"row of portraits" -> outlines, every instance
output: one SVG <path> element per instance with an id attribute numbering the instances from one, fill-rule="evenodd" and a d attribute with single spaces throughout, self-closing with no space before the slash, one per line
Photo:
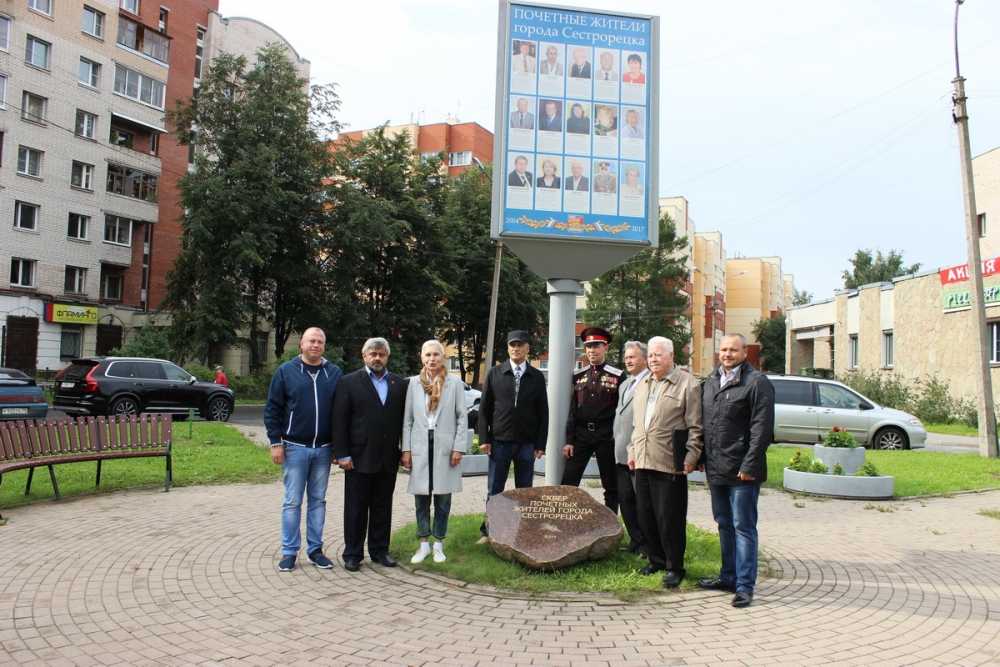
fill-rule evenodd
<path id="1" fill-rule="evenodd" d="M 578 79 L 592 79 L 596 81 L 619 82 L 645 86 L 648 63 L 644 62 L 645 54 L 638 52 L 623 52 L 616 50 L 516 39 L 512 41 L 511 60 L 511 74 L 516 77 L 533 76 L 537 73 L 542 76 L 567 77 Z"/>
<path id="2" fill-rule="evenodd" d="M 642 196 L 645 165 L 641 163 L 624 162 L 540 154 L 513 153 L 508 156 L 508 165 L 512 167 L 507 178 L 508 187 L 515 188 L 563 189 L 569 191 L 606 193 L 613 194 L 620 190 L 623 195 Z"/>
<path id="3" fill-rule="evenodd" d="M 513 96 L 510 101 L 509 127 L 516 130 L 534 130 L 550 132 L 565 132 L 573 134 L 593 134 L 597 136 L 620 137 L 641 139 L 645 137 L 646 109 L 640 106 L 618 105 L 569 100 Z"/>

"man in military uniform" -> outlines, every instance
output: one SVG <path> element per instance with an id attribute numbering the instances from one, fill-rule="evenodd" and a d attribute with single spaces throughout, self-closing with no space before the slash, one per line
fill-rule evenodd
<path id="1" fill-rule="evenodd" d="M 618 512 L 617 477 L 615 465 L 614 437 L 613 426 L 617 407 L 619 386 L 625 376 L 622 371 L 605 363 L 605 359 L 612 336 L 608 331 L 598 327 L 588 327 L 580 334 L 590 363 L 575 373 L 573 379 L 574 387 L 566 429 L 566 443 L 563 452 L 567 460 L 561 484 L 579 487 L 586 465 L 595 452 L 604 491 L 605 505 L 614 512 Z"/>
<path id="2" fill-rule="evenodd" d="M 594 192 L 603 193 L 609 193 L 613 194 L 617 192 L 617 179 L 616 175 L 610 172 L 610 162 L 606 161 L 602 161 L 598 163 L 600 169 L 600 173 L 594 177 Z"/>

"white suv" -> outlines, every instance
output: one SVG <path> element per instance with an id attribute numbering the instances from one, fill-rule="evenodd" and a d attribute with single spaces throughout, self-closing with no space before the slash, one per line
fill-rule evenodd
<path id="1" fill-rule="evenodd" d="M 836 426 L 846 429 L 865 447 L 880 449 L 912 449 L 924 447 L 927 433 L 919 419 L 902 411 L 880 406 L 841 383 L 816 377 L 779 375 L 769 375 L 775 391 L 775 414 L 774 437 L 777 442 L 815 443 L 822 441 L 827 431 Z"/>

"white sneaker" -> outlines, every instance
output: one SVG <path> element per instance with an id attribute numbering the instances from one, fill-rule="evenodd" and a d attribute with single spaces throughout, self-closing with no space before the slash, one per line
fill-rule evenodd
<path id="1" fill-rule="evenodd" d="M 438 563 L 442 563 L 446 561 L 446 557 L 444 553 L 442 548 L 436 546 L 433 550 L 433 558 L 434 562 Z"/>
<path id="2" fill-rule="evenodd" d="M 418 549 L 418 551 L 412 556 L 410 560 L 411 564 L 419 564 L 429 555 L 430 551 L 422 549 Z"/>

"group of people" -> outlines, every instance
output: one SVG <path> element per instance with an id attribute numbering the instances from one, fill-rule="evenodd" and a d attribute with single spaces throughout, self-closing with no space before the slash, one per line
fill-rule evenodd
<path id="1" fill-rule="evenodd" d="M 592 79 L 604 82 L 618 82 L 619 74 L 615 68 L 616 58 L 610 51 L 604 51 L 599 54 L 600 68 L 595 71 L 589 59 L 588 49 L 577 47 L 571 53 L 573 63 L 569 70 L 569 77 L 580 79 Z M 535 43 L 527 40 L 515 40 L 516 47 L 511 57 L 511 71 L 518 74 L 535 74 L 537 61 L 534 52 Z M 564 66 L 559 62 L 560 52 L 556 46 L 551 44 L 546 47 L 545 58 L 538 66 L 538 73 L 548 76 L 564 76 Z M 646 84 L 645 74 L 642 70 L 642 57 L 636 53 L 630 53 L 626 59 L 629 70 L 620 76 L 622 82 L 633 84 Z"/>
<path id="2" fill-rule="evenodd" d="M 630 539 L 626 549 L 649 559 L 640 574 L 662 574 L 664 587 L 677 587 L 683 579 L 688 497 L 687 475 L 697 469 L 706 473 L 721 543 L 722 566 L 718 576 L 698 581 L 703 588 L 733 592 L 732 606 L 746 607 L 752 602 L 757 570 L 757 500 L 767 473 L 766 454 L 773 433 L 774 393 L 769 380 L 746 362 L 747 342 L 739 333 L 723 337 L 717 370 L 702 383 L 675 365 L 672 341 L 662 337 L 625 343 L 626 373 L 605 362 L 612 334 L 594 326 L 581 333 L 589 364 L 575 373 L 563 452 L 566 462 L 561 484 L 579 486 L 590 457 L 596 457 L 607 508 L 621 513 Z M 389 345 L 384 338 L 370 338 L 362 347 L 363 368 L 347 375 L 324 358 L 325 334 L 313 327 L 303 332 L 300 356 L 279 366 L 271 383 L 264 416 L 273 462 L 283 466 L 285 493 L 282 515 L 282 556 L 277 569 L 293 571 L 301 544 L 300 525 L 303 496 L 307 499 L 306 552 L 308 561 L 320 568 L 334 567 L 322 551 L 326 491 L 333 462 L 345 470 L 343 563 L 347 571 L 358 572 L 367 542 L 370 560 L 391 568 L 397 564 L 389 551 L 392 500 L 399 463 L 410 471 L 408 492 L 414 496 L 419 547 L 410 562 L 443 561 L 452 494 L 462 491 L 461 460 L 467 444 L 464 384 L 444 369 L 445 349 L 434 339 L 422 345 L 420 374 L 406 379 L 388 371 Z M 480 449 L 489 456 L 487 500 L 504 491 L 512 463 L 516 488 L 532 487 L 535 460 L 545 452 L 549 419 L 545 376 L 528 362 L 530 339 L 525 331 L 511 331 L 507 338 L 508 360 L 487 370 L 479 410 Z M 480 543 L 488 543 L 488 524 L 483 521 Z"/>

